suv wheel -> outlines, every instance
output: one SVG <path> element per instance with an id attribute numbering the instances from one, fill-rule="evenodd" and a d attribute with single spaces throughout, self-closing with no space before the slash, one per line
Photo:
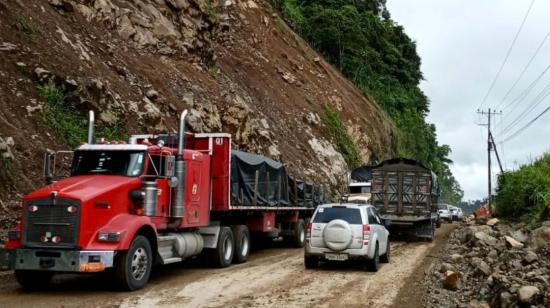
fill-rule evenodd
<path id="1" fill-rule="evenodd" d="M 304 264 L 306 269 L 314 269 L 319 267 L 319 258 L 315 256 L 304 256 Z"/>
<path id="2" fill-rule="evenodd" d="M 377 272 L 379 268 L 380 259 L 379 252 L 379 247 L 378 243 L 376 243 L 374 255 L 372 259 L 373 260 L 369 260 L 368 269 L 373 272 Z"/>
<path id="3" fill-rule="evenodd" d="M 390 261 L 390 241 L 389 237 L 388 237 L 386 249 L 386 253 L 380 257 L 380 262 L 385 263 L 389 263 Z"/>

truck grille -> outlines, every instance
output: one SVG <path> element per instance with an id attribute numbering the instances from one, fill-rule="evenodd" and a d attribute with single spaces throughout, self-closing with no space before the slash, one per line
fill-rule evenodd
<path id="1" fill-rule="evenodd" d="M 74 200 L 57 198 L 55 200 L 49 199 L 37 199 L 28 201 L 24 210 L 24 225 L 25 227 L 23 239 L 23 245 L 27 247 L 45 247 L 68 248 L 75 248 L 77 245 L 80 216 L 80 202 Z"/>

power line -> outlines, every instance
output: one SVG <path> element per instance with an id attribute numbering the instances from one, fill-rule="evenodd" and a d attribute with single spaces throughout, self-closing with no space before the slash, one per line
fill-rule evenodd
<path id="1" fill-rule="evenodd" d="M 542 91 L 533 99 L 532 103 L 528 106 L 509 124 L 500 132 L 503 134 L 509 131 L 522 120 L 530 114 L 536 107 L 540 105 L 549 94 L 550 96 L 550 83 L 548 83 Z"/>
<path id="2" fill-rule="evenodd" d="M 514 111 L 519 105 L 528 95 L 535 87 L 542 78 L 550 69 L 550 64 L 545 67 L 545 68 L 539 75 L 535 80 L 533 80 L 529 86 L 523 91 L 513 100 L 508 104 L 501 109 L 506 110 L 508 107 L 513 106 L 512 110 L 508 113 L 513 115 L 512 111 Z"/>
<path id="3" fill-rule="evenodd" d="M 528 16 L 535 1 L 536 0 L 532 0 L 527 11 L 513 40 L 500 67 L 489 88 L 481 103 L 477 109 L 481 108 L 486 101 L 491 92 L 495 85 L 504 67 L 507 62 L 513 48 L 525 23 Z"/>
<path id="4" fill-rule="evenodd" d="M 547 112 L 550 110 L 550 106 L 549 106 L 538 115 L 521 128 L 519 129 L 511 135 L 500 142 L 503 143 L 504 143 L 514 138 L 520 134 L 531 125 L 535 122 Z"/>
<path id="5" fill-rule="evenodd" d="M 535 52 L 531 57 L 526 65 L 518 77 L 510 88 L 506 93 L 497 107 L 497 108 L 505 102 L 509 95 L 521 79 L 527 70 L 530 66 L 534 59 L 538 54 L 542 48 L 546 41 L 550 35 L 550 31 L 549 30 L 537 48 Z"/>

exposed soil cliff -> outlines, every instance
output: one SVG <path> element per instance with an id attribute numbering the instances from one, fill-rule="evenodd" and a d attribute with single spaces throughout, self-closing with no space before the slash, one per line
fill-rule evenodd
<path id="1" fill-rule="evenodd" d="M 90 108 L 96 111 L 100 126 L 130 134 L 176 131 L 178 112 L 190 108 L 189 126 L 193 131 L 226 132 L 233 134 L 234 147 L 270 156 L 285 163 L 292 174 L 320 183 L 334 192 L 345 178 L 348 167 L 334 139 L 329 137 L 323 120 L 326 106 L 337 111 L 350 137 L 356 144 L 363 163 L 392 155 L 395 145 L 395 129 L 377 105 L 370 101 L 335 69 L 328 64 L 288 27 L 267 3 L 258 1 L 210 0 L 86 0 L 76 1 L 54 0 L 0 0 L 0 204 L 1 226 L 12 222 L 22 194 L 42 185 L 42 159 L 45 148 L 58 150 L 70 148 L 47 116 L 52 109 L 48 89 L 54 89 L 61 94 L 63 103 L 83 117 Z"/>

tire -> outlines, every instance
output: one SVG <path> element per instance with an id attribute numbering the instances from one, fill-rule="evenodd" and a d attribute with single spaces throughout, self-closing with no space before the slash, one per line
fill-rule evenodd
<path id="1" fill-rule="evenodd" d="M 372 272 L 377 272 L 379 268 L 380 259 L 379 252 L 379 247 L 378 243 L 376 243 L 374 255 L 372 259 L 368 261 L 368 270 Z"/>
<path id="2" fill-rule="evenodd" d="M 390 245 L 390 240 L 388 236 L 386 252 L 386 253 L 380 257 L 380 262 L 383 263 L 390 263 L 390 250 L 391 252 Z"/>
<path id="3" fill-rule="evenodd" d="M 118 254 L 115 260 L 114 277 L 116 283 L 120 289 L 130 291 L 138 290 L 144 287 L 149 280 L 152 266 L 153 264 L 153 256 L 151 246 L 149 240 L 145 237 L 141 235 L 137 235 L 133 240 L 128 250 Z"/>
<path id="4" fill-rule="evenodd" d="M 232 229 L 234 240 L 234 245 L 235 251 L 233 259 L 233 263 L 238 264 L 246 262 L 248 258 L 250 251 L 251 243 L 251 239 L 249 231 L 246 225 L 237 225 L 232 227 Z"/>
<path id="5" fill-rule="evenodd" d="M 299 248 L 303 248 L 305 244 L 305 223 L 303 219 L 299 219 L 295 225 L 294 223 L 292 235 L 290 239 L 290 244 L 294 247 Z"/>
<path id="6" fill-rule="evenodd" d="M 217 243 L 217 248 L 208 250 L 210 261 L 215 267 L 222 268 L 230 266 L 233 260 L 235 248 L 234 243 L 233 233 L 229 227 L 221 227 L 220 232 Z"/>
<path id="7" fill-rule="evenodd" d="M 315 256 L 304 256 L 304 265 L 306 269 L 315 269 L 319 267 L 319 258 Z"/>
<path id="8" fill-rule="evenodd" d="M 15 270 L 15 277 L 18 282 L 22 287 L 23 289 L 28 290 L 38 290 L 46 288 L 49 284 L 55 272 L 44 271 L 26 270 Z"/>

